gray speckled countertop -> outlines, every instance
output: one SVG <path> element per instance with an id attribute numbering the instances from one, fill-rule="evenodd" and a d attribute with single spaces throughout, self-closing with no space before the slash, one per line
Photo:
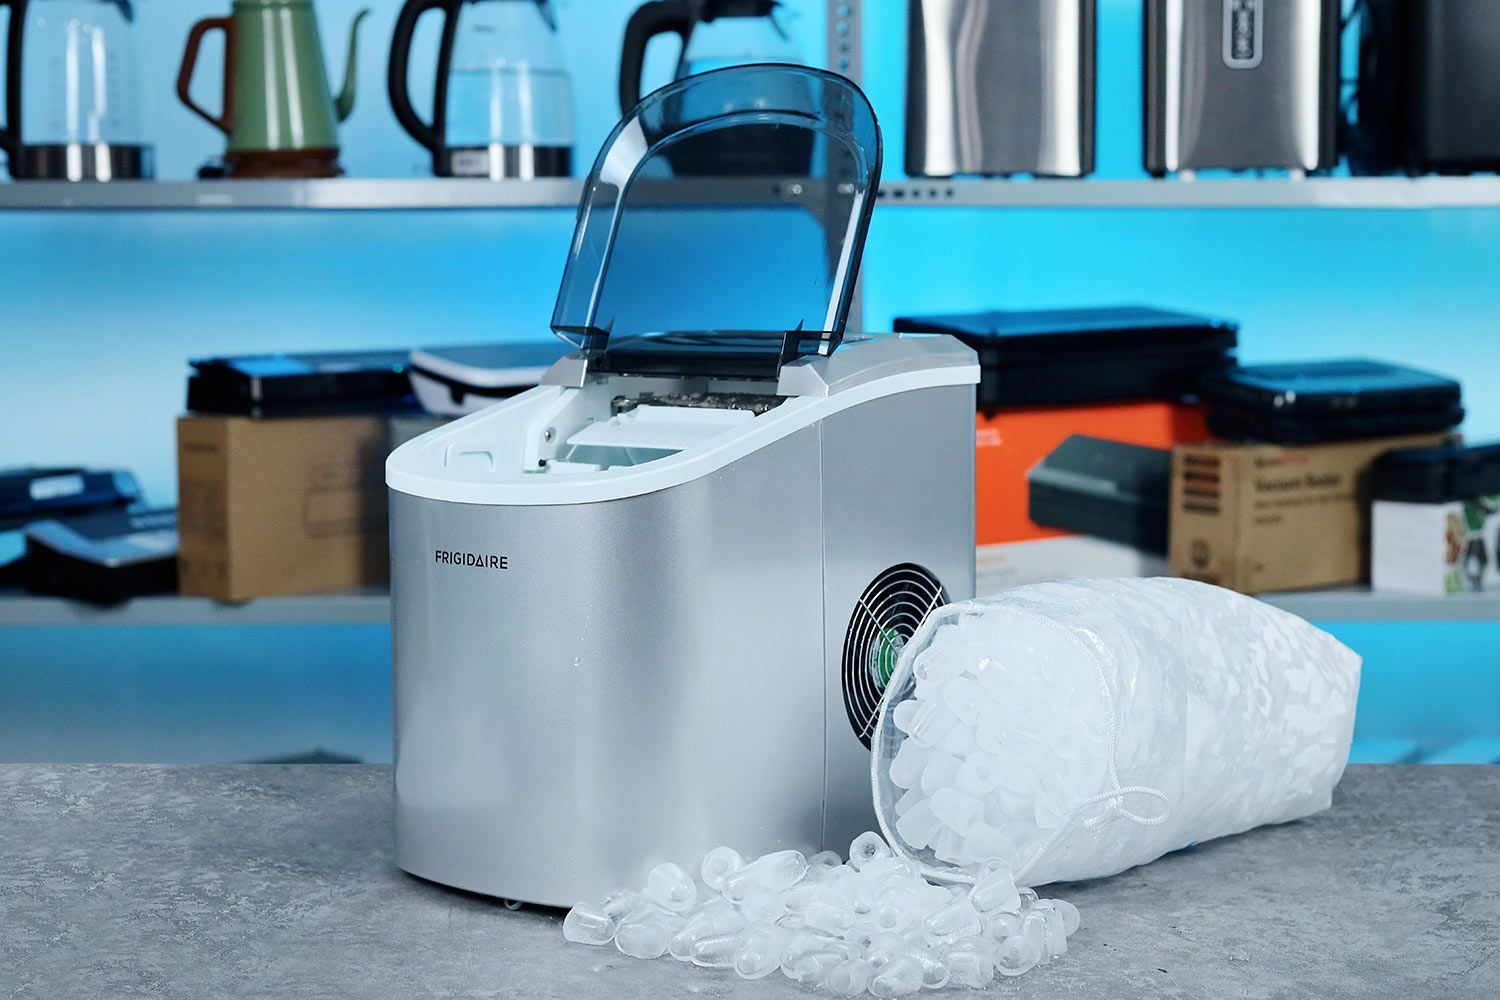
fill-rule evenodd
<path id="1" fill-rule="evenodd" d="M 747 984 L 729 973 L 629 960 L 611 950 L 564 945 L 556 912 L 508 911 L 491 900 L 441 888 L 401 874 L 392 863 L 389 768 L 369 766 L 76 766 L 0 765 L 0 995 L 38 998 L 148 996 L 649 998 L 810 997 L 780 976 Z M 1120 876 L 1059 891 L 1082 909 L 1083 925 L 1064 960 L 988 991 L 993 995 L 1086 998 L 1181 997 L 1500 997 L 1500 767 L 1354 767 L 1346 776 L 1331 811 L 1309 820 L 1206 844 Z"/>

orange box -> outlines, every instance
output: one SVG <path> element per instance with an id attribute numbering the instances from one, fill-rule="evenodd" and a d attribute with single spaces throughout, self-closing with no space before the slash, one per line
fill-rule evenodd
<path id="1" fill-rule="evenodd" d="M 1154 400 L 1013 409 L 976 416 L 977 593 L 984 595 L 1013 586 L 1041 580 L 1088 576 L 1154 575 L 1166 572 L 1166 559 L 1114 543 L 1037 525 L 1029 518 L 1027 472 L 1071 435 L 1081 434 L 1167 450 L 1179 444 L 1201 444 L 1211 439 L 1201 404 Z"/>

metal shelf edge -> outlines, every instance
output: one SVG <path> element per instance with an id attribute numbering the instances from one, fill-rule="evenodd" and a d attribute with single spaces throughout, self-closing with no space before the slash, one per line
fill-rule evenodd
<path id="1" fill-rule="evenodd" d="M 140 598 L 119 606 L 102 608 L 65 599 L 16 594 L 0 594 L 0 627 L 132 626 L 269 625 L 308 625 L 383 624 L 390 620 L 390 597 L 382 592 L 367 592 L 266 598 L 240 603 L 226 603 L 204 598 L 169 596 Z M 1353 588 L 1346 590 L 1300 592 L 1259 595 L 1266 602 L 1315 622 L 1500 622 L 1500 592 L 1465 595 L 1429 596 L 1379 593 Z"/>

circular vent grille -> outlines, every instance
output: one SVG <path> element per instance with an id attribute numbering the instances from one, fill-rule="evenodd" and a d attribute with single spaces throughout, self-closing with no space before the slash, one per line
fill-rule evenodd
<path id="1" fill-rule="evenodd" d="M 894 669 L 901 650 L 929 614 L 948 600 L 943 588 L 930 572 L 915 564 L 901 564 L 884 571 L 865 590 L 857 602 L 850 619 L 843 646 L 841 669 L 844 701 L 849 720 L 856 735 L 866 747 L 870 746 L 880 697 Z"/>

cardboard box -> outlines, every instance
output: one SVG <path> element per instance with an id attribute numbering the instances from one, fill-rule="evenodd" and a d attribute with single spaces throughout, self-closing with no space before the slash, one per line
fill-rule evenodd
<path id="1" fill-rule="evenodd" d="M 259 419 L 238 416 L 192 415 L 178 420 L 179 520 L 179 570 L 182 593 L 235 601 L 267 596 L 331 591 L 386 583 L 390 574 L 384 466 L 391 431 L 387 416 L 362 416 Z"/>
<path id="2" fill-rule="evenodd" d="M 1169 563 L 1172 574 L 1252 593 L 1363 583 L 1369 579 L 1371 465 L 1384 451 L 1440 444 L 1446 435 L 1436 434 L 1303 446 L 1228 443 L 1178 447 L 1174 450 Z"/>
<path id="3" fill-rule="evenodd" d="M 1376 590 L 1439 595 L 1500 589 L 1500 494 L 1459 501 L 1424 503 L 1375 500 L 1372 515 L 1372 585 Z"/>
<path id="4" fill-rule="evenodd" d="M 1071 435 L 1082 434 L 1161 449 L 1210 439 L 1201 406 L 1161 400 L 1148 400 L 1084 405 L 1009 409 L 977 416 L 976 431 L 977 593 L 984 595 L 1029 582 L 1088 576 L 1158 576 L 1167 568 L 1164 558 L 1116 543 L 1037 525 L 1028 516 L 1028 472 Z"/>

